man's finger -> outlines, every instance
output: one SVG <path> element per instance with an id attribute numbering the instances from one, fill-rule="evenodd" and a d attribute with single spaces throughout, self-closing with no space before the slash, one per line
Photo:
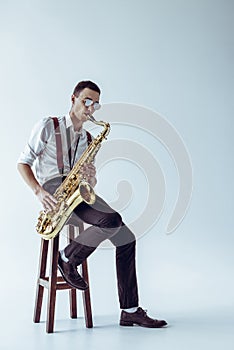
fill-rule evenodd
<path id="1" fill-rule="evenodd" d="M 49 194 L 48 193 L 45 197 L 45 199 L 47 202 L 56 204 L 57 202 L 56 198 L 53 196 Z"/>

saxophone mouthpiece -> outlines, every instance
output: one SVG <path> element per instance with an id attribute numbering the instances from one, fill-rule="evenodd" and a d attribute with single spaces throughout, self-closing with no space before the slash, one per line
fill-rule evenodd
<path id="1" fill-rule="evenodd" d="M 96 121 L 94 117 L 92 117 L 94 116 L 90 114 L 89 116 L 88 114 L 88 120 L 93 121 L 91 122 L 95 122 Z"/>

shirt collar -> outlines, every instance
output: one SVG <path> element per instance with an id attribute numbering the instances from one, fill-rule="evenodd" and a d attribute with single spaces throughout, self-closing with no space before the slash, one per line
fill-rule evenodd
<path id="1" fill-rule="evenodd" d="M 72 128 L 72 129 L 76 135 L 76 133 L 78 134 L 82 134 L 83 132 L 83 127 L 78 131 L 76 131 L 74 130 L 72 121 L 69 113 L 67 114 L 66 114 L 65 118 L 66 124 L 66 128 Z"/>

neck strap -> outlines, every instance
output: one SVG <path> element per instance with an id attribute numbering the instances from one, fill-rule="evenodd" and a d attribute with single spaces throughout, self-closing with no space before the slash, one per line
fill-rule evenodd
<path id="1" fill-rule="evenodd" d="M 59 122 L 57 117 L 52 117 L 52 118 L 54 125 L 56 143 L 57 161 L 58 169 L 60 174 L 63 175 L 64 171 L 63 155 L 61 134 Z M 70 167 L 71 170 L 74 165 L 75 158 L 77 151 L 79 142 L 79 138 L 78 138 L 75 149 L 73 159 L 73 163 L 71 160 L 71 148 L 70 133 L 69 129 L 66 129 L 67 133 L 66 132 L 67 140 L 68 152 Z M 92 141 L 92 137 L 91 134 L 87 131 L 86 132 L 87 142 L 88 146 Z"/>

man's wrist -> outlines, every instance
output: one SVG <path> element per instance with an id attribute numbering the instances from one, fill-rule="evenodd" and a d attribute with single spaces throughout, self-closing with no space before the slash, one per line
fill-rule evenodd
<path id="1" fill-rule="evenodd" d="M 37 185 L 33 188 L 34 195 L 35 193 L 36 197 L 39 193 L 41 189 L 41 187 L 39 184 Z"/>

